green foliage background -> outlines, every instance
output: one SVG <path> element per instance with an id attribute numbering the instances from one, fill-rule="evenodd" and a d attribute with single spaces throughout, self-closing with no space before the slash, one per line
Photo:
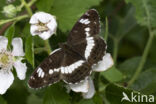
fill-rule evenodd
<path id="1" fill-rule="evenodd" d="M 112 54 L 115 64 L 114 66 L 105 72 L 97 73 L 93 73 L 92 77 L 93 77 L 96 90 L 96 93 L 93 98 L 87 100 L 82 98 L 80 93 L 75 93 L 73 92 L 67 93 L 64 83 L 60 82 L 49 87 L 43 88 L 44 89 L 34 90 L 27 87 L 27 82 L 31 74 L 44 58 L 48 56 L 47 50 L 45 47 L 45 42 L 37 36 L 32 37 L 30 33 L 30 28 L 29 21 L 31 13 L 28 12 L 29 15 L 27 15 L 28 8 L 23 7 L 18 13 L 16 17 L 10 18 L 5 17 L 3 13 L 0 13 L 0 35 L 4 35 L 8 37 L 10 44 L 13 37 L 23 37 L 24 45 L 26 56 L 25 56 L 28 68 L 26 80 L 22 81 L 16 78 L 15 79 L 13 84 L 8 90 L 5 94 L 0 96 L 0 104 L 121 104 L 122 93 L 123 91 L 130 95 L 130 92 L 139 92 L 142 94 L 151 94 L 156 96 L 156 36 L 156 0 L 31 0 L 27 0 L 28 6 L 30 6 L 33 13 L 38 11 L 42 11 L 50 13 L 53 15 L 55 15 L 58 23 L 57 35 L 53 35 L 49 40 L 50 45 L 52 50 L 58 48 L 58 43 L 65 42 L 69 32 L 74 24 L 78 19 L 81 15 L 89 9 L 94 8 L 98 11 L 101 18 L 101 31 L 100 35 L 106 39 L 107 37 L 107 41 L 108 47 L 107 52 L 110 52 Z M 0 12 L 4 6 L 8 5 L 5 0 L 0 0 Z M 13 4 L 18 7 L 24 0 L 16 0 Z M 123 104 L 131 104 L 130 102 L 124 101 Z M 25 15 L 22 18 L 20 17 L 21 15 Z"/>

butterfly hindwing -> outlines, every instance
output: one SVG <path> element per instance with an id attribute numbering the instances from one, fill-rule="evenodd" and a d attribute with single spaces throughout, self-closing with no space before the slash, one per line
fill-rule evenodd
<path id="1" fill-rule="evenodd" d="M 95 38 L 94 36 L 94 47 L 93 47 L 87 60 L 88 60 L 88 61 L 91 65 L 96 64 L 100 61 L 101 61 L 106 52 L 107 46 L 105 42 L 100 36 L 96 36 Z"/>
<path id="2" fill-rule="evenodd" d="M 62 49 L 58 49 L 54 50 L 52 54 L 43 61 L 36 69 L 31 76 L 28 83 L 31 88 L 38 88 L 46 86 L 54 83 L 60 80 L 60 69 L 62 58 L 64 55 L 64 51 L 63 53 Z"/>

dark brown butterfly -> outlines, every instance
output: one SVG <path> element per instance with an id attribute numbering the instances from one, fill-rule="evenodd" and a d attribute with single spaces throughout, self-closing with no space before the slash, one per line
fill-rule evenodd
<path id="1" fill-rule="evenodd" d="M 92 66 L 102 60 L 102 58 L 105 54 L 106 49 L 106 45 L 103 39 L 98 35 L 100 31 L 99 15 L 98 14 L 96 10 L 92 9 L 88 11 L 83 15 L 82 15 L 73 28 L 69 34 L 68 38 L 66 43 L 62 44 L 60 48 L 53 51 L 50 56 L 45 59 L 36 69 L 31 76 L 29 81 L 28 83 L 31 88 L 38 88 L 53 84 L 61 80 L 69 84 L 71 83 L 73 84 L 78 83 L 82 81 L 87 77 L 89 76 L 92 71 Z"/>

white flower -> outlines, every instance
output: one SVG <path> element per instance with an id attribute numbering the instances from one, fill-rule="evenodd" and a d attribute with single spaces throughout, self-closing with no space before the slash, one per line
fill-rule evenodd
<path id="1" fill-rule="evenodd" d="M 91 78 L 92 77 L 86 77 L 86 79 L 84 81 L 77 84 L 69 84 L 69 86 L 68 86 L 72 91 L 77 92 L 82 92 L 82 94 L 85 99 L 89 99 L 93 97 L 95 93 L 95 90 L 93 82 Z M 109 53 L 105 53 L 107 54 L 103 57 L 102 61 L 98 62 L 98 64 L 94 65 L 93 65 L 92 69 L 94 70 L 92 71 L 96 71 L 99 72 L 104 71 L 108 69 L 114 64 L 111 56 Z"/>
<path id="2" fill-rule="evenodd" d="M 12 51 L 8 51 L 7 49 L 8 39 L 6 37 L 0 36 L 0 94 L 4 94 L 11 85 L 13 83 L 14 77 L 12 73 L 13 66 L 16 69 L 17 75 L 20 80 L 24 80 L 25 78 L 26 71 L 27 69 L 26 64 L 21 62 L 22 58 L 21 56 L 24 56 L 23 47 L 23 43 L 21 38 L 14 38 L 12 41 L 13 50 Z"/>
<path id="3" fill-rule="evenodd" d="M 57 23 L 55 17 L 47 13 L 43 12 L 38 12 L 34 14 L 31 18 L 29 22 L 31 24 L 31 28 L 30 31 L 33 36 L 38 35 L 43 39 L 45 40 L 51 37 L 51 35 L 55 34 L 56 33 Z"/>

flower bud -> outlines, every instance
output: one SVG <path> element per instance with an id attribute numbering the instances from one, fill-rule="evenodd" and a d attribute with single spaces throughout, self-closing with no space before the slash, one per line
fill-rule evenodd
<path id="1" fill-rule="evenodd" d="M 9 5 L 8 5 L 4 7 L 3 8 L 3 13 L 4 13 L 6 17 L 11 18 L 16 16 L 17 12 L 17 10 L 15 6 L 11 4 Z"/>

